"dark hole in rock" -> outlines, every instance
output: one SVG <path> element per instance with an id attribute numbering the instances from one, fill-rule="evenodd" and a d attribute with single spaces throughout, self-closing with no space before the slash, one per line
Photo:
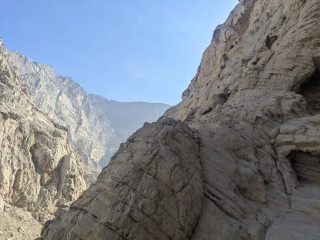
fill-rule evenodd
<path id="1" fill-rule="evenodd" d="M 227 98 L 229 98 L 231 93 L 221 93 L 219 94 L 218 95 L 221 100 L 223 104 L 224 103 L 229 99 Z"/>
<path id="2" fill-rule="evenodd" d="M 278 38 L 277 36 L 271 36 L 271 38 L 268 34 L 265 42 L 267 48 L 270 49 L 271 48 L 273 44 Z"/>
<path id="3" fill-rule="evenodd" d="M 303 95 L 306 100 L 308 104 L 308 111 L 312 114 L 316 114 L 320 112 L 320 72 L 318 69 L 307 82 L 300 86 L 299 93 L 299 94 Z"/>
<path id="4" fill-rule="evenodd" d="M 229 60 L 229 59 L 228 55 L 224 53 L 222 57 L 223 57 L 223 59 L 225 62 Z"/>
<path id="5" fill-rule="evenodd" d="M 312 155 L 311 153 L 307 152 L 298 151 L 294 151 L 289 154 L 288 158 L 291 162 L 292 167 L 295 172 L 300 183 L 306 182 L 320 184 L 320 155 Z"/>
<path id="6" fill-rule="evenodd" d="M 203 115 L 207 114 L 213 110 L 210 106 L 208 109 L 204 111 L 202 115 Z"/>
<path id="7" fill-rule="evenodd" d="M 246 66 L 248 64 L 249 60 L 250 59 L 242 59 L 241 62 L 241 66 Z"/>
<path id="8" fill-rule="evenodd" d="M 209 113 L 215 108 L 217 104 L 221 104 L 222 105 L 227 101 L 230 96 L 231 93 L 227 92 L 228 93 L 221 93 L 213 95 L 213 102 L 212 106 L 211 106 L 207 108 L 206 109 L 202 114 L 203 115 L 205 115 Z M 216 87 L 218 88 L 221 86 Z"/>
<path id="9" fill-rule="evenodd" d="M 260 58 L 256 58 L 254 62 L 252 62 L 252 65 L 257 65 L 257 64 L 260 60 Z"/>

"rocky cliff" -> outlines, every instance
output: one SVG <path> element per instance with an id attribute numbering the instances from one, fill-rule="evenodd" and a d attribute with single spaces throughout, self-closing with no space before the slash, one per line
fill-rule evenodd
<path id="1" fill-rule="evenodd" d="M 99 176 L 97 182 L 88 189 L 77 202 L 73 204 L 69 212 L 59 213 L 58 218 L 60 222 L 49 222 L 49 227 L 43 231 L 44 238 L 53 239 L 122 239 L 126 238 L 133 239 L 186 239 L 190 236 L 200 214 L 203 195 L 201 172 L 197 140 L 197 135 L 183 123 L 166 118 L 162 118 L 157 123 L 147 124 L 130 137 L 126 143 L 122 144 L 119 150 L 113 157 L 110 163 Z"/>
<path id="2" fill-rule="evenodd" d="M 56 219 L 46 224 L 42 232 L 43 239 L 219 239 L 223 240 L 240 239 L 292 240 L 320 238 L 320 164 L 320 0 L 295 0 L 289 1 L 267 0 L 241 0 L 225 22 L 215 29 L 211 44 L 205 51 L 196 75 L 185 92 L 181 103 L 167 111 L 165 115 L 176 120 L 164 118 L 150 126 L 145 126 L 130 138 L 127 143 L 122 145 L 110 164 L 103 170 L 95 184 L 73 203 L 69 211 L 59 214 Z M 162 182 L 171 190 L 163 191 Z M 178 195 L 181 191 L 185 193 L 183 199 Z M 198 174 L 200 170 L 204 182 Z M 180 126 L 178 133 L 175 126 Z M 147 180 L 145 174 L 151 175 Z M 162 137 L 161 131 L 167 136 Z M 198 164 L 200 157 L 201 169 Z"/>
<path id="3" fill-rule="evenodd" d="M 31 61 L 20 53 L 16 51 L 10 53 L 10 58 L 19 71 L 21 77 L 27 85 L 31 95 L 39 108 L 57 122 L 66 127 L 69 131 L 67 135 L 76 148 L 81 157 L 85 163 L 88 174 L 92 173 L 95 175 L 101 171 L 101 167 L 99 164 L 100 159 L 104 156 L 107 150 L 107 145 L 113 130 L 110 126 L 108 119 L 103 115 L 98 118 L 89 100 L 86 92 L 76 83 L 72 79 L 59 76 L 55 73 L 54 68 L 43 64 Z"/>
<path id="4" fill-rule="evenodd" d="M 12 61 L 19 71 L 22 79 L 24 80 L 32 96 L 39 108 L 57 122 L 69 129 L 68 136 L 86 165 L 87 179 L 92 174 L 97 175 L 105 165 L 109 162 L 110 158 L 116 151 L 119 147 L 120 143 L 124 142 L 133 132 L 142 126 L 144 122 L 150 122 L 154 121 L 168 109 L 169 105 L 164 104 L 142 103 L 123 103 L 114 101 L 110 101 L 102 97 L 95 95 L 88 95 L 84 89 L 70 78 L 62 77 L 56 74 L 54 68 L 47 65 L 32 61 L 17 51 L 12 51 L 10 55 Z"/>
<path id="5" fill-rule="evenodd" d="M 56 123 L 39 110 L 31 98 L 26 86 L 23 83 L 15 69 L 10 62 L 9 55 L 1 41 L 0 42 L 0 136 L 0 141 L 1 145 L 0 156 L 0 210 L 3 211 L 5 205 L 12 205 L 31 212 L 33 217 L 38 220 L 43 222 L 53 217 L 54 212 L 60 207 L 66 207 L 80 195 L 85 188 L 85 184 L 83 178 L 83 167 L 80 158 L 67 139 L 67 130 Z"/>

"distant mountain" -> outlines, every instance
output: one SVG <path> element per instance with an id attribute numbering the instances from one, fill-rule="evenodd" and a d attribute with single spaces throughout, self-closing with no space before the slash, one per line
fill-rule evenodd
<path id="1" fill-rule="evenodd" d="M 124 103 L 114 101 L 110 101 L 102 97 L 95 95 L 88 95 L 84 89 L 70 78 L 58 76 L 53 67 L 30 60 L 18 51 L 14 51 L 9 54 L 12 62 L 17 68 L 22 78 L 25 82 L 32 96 L 39 108 L 60 124 L 69 129 L 68 136 L 82 158 L 86 166 L 86 178 L 87 182 L 91 182 L 90 178 L 91 174 L 97 175 L 104 166 L 108 163 L 110 158 L 118 148 L 120 143 L 125 141 L 133 132 L 143 125 L 144 122 L 153 122 L 166 111 L 169 105 L 156 103 L 144 103 L 140 102 Z"/>
<path id="2" fill-rule="evenodd" d="M 162 115 L 170 106 L 166 104 L 160 103 L 134 102 L 119 102 L 107 99 L 98 95 L 89 94 L 89 98 L 92 105 L 98 114 L 99 118 L 107 117 L 109 121 L 110 127 L 114 130 L 111 135 L 109 141 L 109 148 L 117 150 L 119 147 L 120 143 L 124 142 L 126 139 L 138 129 L 142 127 L 145 122 L 152 122 L 156 121 L 158 117 Z M 111 156 L 107 154 L 107 158 L 102 161 L 101 165 L 106 165 L 109 160 Z M 113 155 L 114 151 L 111 152 Z"/>

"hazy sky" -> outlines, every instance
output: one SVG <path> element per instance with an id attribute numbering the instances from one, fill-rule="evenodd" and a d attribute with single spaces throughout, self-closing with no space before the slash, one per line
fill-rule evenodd
<path id="1" fill-rule="evenodd" d="M 9 50 L 18 50 L 31 59 L 46 64 L 53 66 L 59 75 L 71 77 L 83 87 L 87 92 L 101 95 L 109 99 L 121 101 L 136 101 L 161 102 L 176 105 L 181 100 L 181 94 L 195 74 L 203 52 L 210 42 L 214 28 L 219 24 L 224 22 L 230 12 L 238 2 L 237 0 L 89 0 L 1 0 L 0 35 Z"/>

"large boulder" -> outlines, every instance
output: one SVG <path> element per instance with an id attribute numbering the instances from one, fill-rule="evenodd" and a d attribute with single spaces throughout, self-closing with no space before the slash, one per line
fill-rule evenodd
<path id="1" fill-rule="evenodd" d="M 55 220 L 47 222 L 42 232 L 42 237 L 46 239 L 66 239 L 70 240 L 79 239 L 115 239 L 189 239 L 196 224 L 201 210 L 203 195 L 201 168 L 199 156 L 197 134 L 182 123 L 168 118 L 160 118 L 157 123 L 146 124 L 128 139 L 126 143 L 122 144 L 119 150 L 113 157 L 110 163 L 102 172 L 95 183 L 76 201 L 72 205 L 69 211 L 65 212 L 60 211 Z"/>

